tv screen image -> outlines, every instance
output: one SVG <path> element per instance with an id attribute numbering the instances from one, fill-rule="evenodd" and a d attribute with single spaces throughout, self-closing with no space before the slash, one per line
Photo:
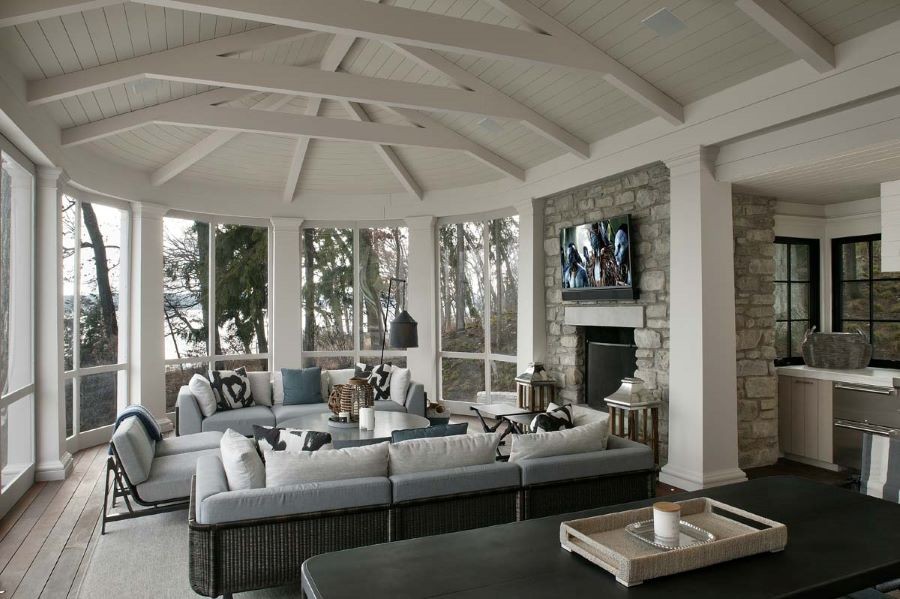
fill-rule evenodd
<path id="1" fill-rule="evenodd" d="M 562 267 L 562 288 L 568 290 L 632 288 L 631 237 L 630 219 L 628 215 L 608 219 L 562 229 L 560 233 L 560 256 Z"/>

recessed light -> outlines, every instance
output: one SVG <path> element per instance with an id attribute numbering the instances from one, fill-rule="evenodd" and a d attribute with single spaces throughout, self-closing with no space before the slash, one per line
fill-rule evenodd
<path id="1" fill-rule="evenodd" d="M 478 126 L 487 131 L 494 134 L 498 134 L 503 131 L 502 125 L 495 120 L 489 117 L 485 117 L 478 121 Z"/>
<path id="2" fill-rule="evenodd" d="M 642 20 L 642 23 L 652 30 L 660 37 L 666 37 L 674 34 L 680 31 L 686 27 L 685 23 L 676 16 L 667 8 L 663 8 Z"/>

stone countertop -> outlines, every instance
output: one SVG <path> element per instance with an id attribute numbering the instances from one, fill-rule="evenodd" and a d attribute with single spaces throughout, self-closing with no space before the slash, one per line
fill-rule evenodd
<path id="1" fill-rule="evenodd" d="M 815 368 L 805 365 L 780 366 L 776 370 L 779 375 L 852 383 L 870 385 L 892 387 L 895 379 L 900 383 L 900 370 L 883 368 L 869 368 L 849 370 Z"/>

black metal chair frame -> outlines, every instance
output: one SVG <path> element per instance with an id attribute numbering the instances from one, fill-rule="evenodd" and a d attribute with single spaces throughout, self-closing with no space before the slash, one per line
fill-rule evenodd
<path id="1" fill-rule="evenodd" d="M 152 502 L 142 499 L 135 486 L 131 482 L 120 461 L 115 445 L 110 441 L 112 455 L 108 456 L 105 477 L 104 499 L 103 510 L 101 516 L 101 535 L 105 534 L 107 523 L 159 514 L 187 508 L 189 503 L 189 497 L 181 497 L 168 500 Z M 124 501 L 127 511 L 123 513 L 109 513 L 110 508 L 116 507 L 116 499 L 121 497 Z M 143 508 L 139 509 L 132 508 L 132 502 Z M 112 485 L 110 480 L 112 474 Z"/>

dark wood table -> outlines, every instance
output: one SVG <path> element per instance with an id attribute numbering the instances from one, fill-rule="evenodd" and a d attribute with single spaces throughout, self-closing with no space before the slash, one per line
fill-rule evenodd
<path id="1" fill-rule="evenodd" d="M 519 599 L 554 598 L 688 598 L 697 599 L 793 597 L 828 599 L 900 577 L 900 505 L 796 477 L 772 477 L 671 497 L 675 500 L 705 495 L 788 525 L 788 543 L 784 552 L 749 557 L 678 575 L 651 580 L 630 589 L 617 584 L 613 576 L 559 546 L 559 523 L 564 520 L 648 505 L 652 500 L 523 522 L 325 554 L 311 558 L 302 565 L 303 589 L 311 599 L 367 598 L 380 599 L 439 597 L 461 599 L 512 597 Z"/>

